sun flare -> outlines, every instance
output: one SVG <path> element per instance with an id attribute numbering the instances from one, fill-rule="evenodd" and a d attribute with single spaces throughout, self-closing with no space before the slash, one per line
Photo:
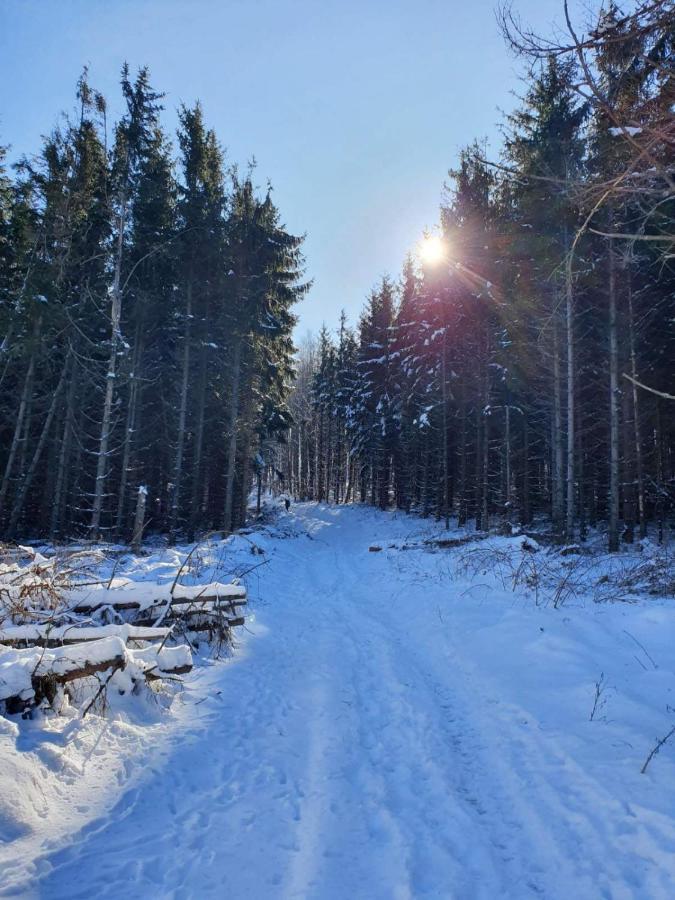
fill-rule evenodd
<path id="1" fill-rule="evenodd" d="M 447 248 L 445 243 L 437 234 L 428 234 L 420 241 L 419 254 L 422 261 L 431 265 L 435 265 L 447 258 Z"/>

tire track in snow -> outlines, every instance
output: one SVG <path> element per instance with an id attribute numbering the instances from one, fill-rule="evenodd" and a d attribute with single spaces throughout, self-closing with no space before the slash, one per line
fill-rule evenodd
<path id="1" fill-rule="evenodd" d="M 371 886 L 371 898 L 407 898 L 411 896 L 404 861 L 405 851 L 396 828 L 381 800 L 382 789 L 378 773 L 369 772 L 367 777 L 359 777 L 363 752 L 362 720 L 350 711 L 349 671 L 357 671 L 358 666 L 346 665 L 353 655 L 352 634 L 346 623 L 349 617 L 348 602 L 354 578 L 342 555 L 332 548 L 319 545 L 306 565 L 304 576 L 319 602 L 314 610 L 313 647 L 315 670 L 306 674 L 314 684 L 307 710 L 310 733 L 309 765 L 303 784 L 304 799 L 297 828 L 300 851 L 292 863 L 287 896 L 291 898 L 343 898 L 346 892 L 361 896 L 364 883 L 379 884 L 380 889 Z M 387 854 L 386 865 L 379 865 L 377 853 L 377 827 L 383 828 L 396 851 Z M 366 846 L 369 852 L 366 856 L 357 852 Z M 392 884 L 403 885 L 399 890 L 392 889 Z"/>

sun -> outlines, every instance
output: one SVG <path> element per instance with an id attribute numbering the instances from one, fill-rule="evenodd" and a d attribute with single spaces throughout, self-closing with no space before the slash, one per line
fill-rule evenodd
<path id="1" fill-rule="evenodd" d="M 419 254 L 422 261 L 430 265 L 435 265 L 443 261 L 447 256 L 447 246 L 440 236 L 433 234 L 426 234 L 420 242 L 419 247 Z"/>

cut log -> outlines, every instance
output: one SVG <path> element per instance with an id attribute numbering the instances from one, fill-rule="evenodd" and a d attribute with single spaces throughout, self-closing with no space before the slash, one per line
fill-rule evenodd
<path id="1" fill-rule="evenodd" d="M 53 699 L 56 686 L 112 669 L 122 669 L 127 661 L 127 651 L 124 642 L 118 637 L 110 637 L 88 643 L 52 649 L 4 649 L 0 654 L 0 700 L 9 701 L 10 706 L 16 705 L 15 701 L 23 703 L 38 703 L 44 697 Z"/>
<path id="2" fill-rule="evenodd" d="M 205 612 L 210 613 L 228 611 L 234 612 L 237 606 L 246 605 L 246 601 L 228 601 L 208 599 L 204 601 L 198 600 L 187 602 L 175 602 L 171 604 L 169 611 L 169 616 L 180 616 L 194 612 Z"/>
<path id="3" fill-rule="evenodd" d="M 473 534 L 452 538 L 438 538 L 428 539 L 423 542 L 425 546 L 435 547 L 441 549 L 449 549 L 465 545 L 466 544 L 475 542 L 482 539 L 480 535 Z"/>
<path id="4" fill-rule="evenodd" d="M 33 680 L 42 681 L 52 681 L 58 684 L 63 684 L 83 678 L 92 676 L 98 673 L 107 671 L 120 669 L 124 668 L 126 660 L 123 655 L 109 659 L 94 661 L 87 661 L 76 669 L 75 667 L 61 673 L 48 672 L 41 676 L 35 676 Z"/>
<path id="5" fill-rule="evenodd" d="M 166 639 L 172 629 L 164 627 L 141 627 L 130 624 L 98 626 L 80 626 L 76 625 L 58 626 L 29 624 L 31 625 L 10 626 L 0 629 L 0 643 L 12 646 L 24 646 L 55 647 L 93 641 L 112 636 L 119 637 L 126 643 L 130 641 L 161 641 Z"/>
<path id="6" fill-rule="evenodd" d="M 143 604 L 139 601 L 131 600 L 115 599 L 108 597 L 106 599 L 92 598 L 92 600 L 82 601 L 73 606 L 69 607 L 69 611 L 80 614 L 90 614 L 107 607 L 111 608 L 117 611 L 134 610 L 138 610 L 142 608 Z"/>
<path id="7" fill-rule="evenodd" d="M 178 585 L 173 596 L 148 600 L 124 596 L 124 591 L 112 589 L 108 591 L 93 591 L 88 597 L 79 599 L 70 608 L 73 613 L 90 614 L 109 606 L 116 611 L 135 610 L 158 613 L 168 603 L 171 607 L 216 604 L 224 606 L 242 606 L 247 604 L 246 590 L 243 586 L 233 585 L 223 585 L 232 589 L 226 592 L 212 592 L 199 594 L 196 589 L 187 591 Z"/>
<path id="8" fill-rule="evenodd" d="M 177 676 L 188 673 L 192 670 L 192 665 L 185 665 L 170 669 L 158 669 L 150 668 L 143 673 L 147 681 L 159 681 L 168 676 Z"/>
<path id="9" fill-rule="evenodd" d="M 155 681 L 165 675 L 178 675 L 185 674 L 192 669 L 192 659 L 190 650 L 185 644 L 173 647 L 163 647 L 159 650 L 154 647 L 126 650 L 130 660 L 141 669 L 145 677 Z"/>
<path id="10" fill-rule="evenodd" d="M 104 608 L 109 607 L 117 611 L 133 610 L 158 612 L 167 604 L 167 600 L 156 600 L 149 603 L 142 603 L 138 601 L 126 600 L 107 599 L 95 602 L 80 603 L 76 606 L 70 607 L 70 611 L 79 614 L 90 614 Z M 171 600 L 170 606 L 176 606 L 192 607 L 212 604 L 217 604 L 225 608 L 231 606 L 237 607 L 247 605 L 247 600 L 245 596 L 240 598 L 226 598 L 204 597 L 203 599 L 187 601 L 183 600 Z"/>
<path id="11" fill-rule="evenodd" d="M 152 646 L 139 649 L 128 649 L 120 636 L 109 636 L 96 641 L 51 649 L 20 649 L 6 648 L 0 651 L 0 701 L 4 701 L 9 712 L 19 712 L 46 699 L 52 702 L 56 694 L 57 686 L 104 672 L 113 672 L 132 666 L 132 677 L 156 680 L 171 675 L 185 674 L 192 669 L 191 653 L 187 646 L 157 648 Z"/>
<path id="12" fill-rule="evenodd" d="M 234 622 L 244 618 L 237 615 L 237 607 L 242 605 L 242 601 L 226 602 L 209 600 L 204 602 L 198 601 L 183 602 L 171 604 L 169 608 L 164 610 L 155 608 L 143 611 L 135 620 L 138 625 L 145 626 L 151 626 L 157 621 L 170 625 L 200 617 L 208 618 L 212 622 L 227 622 L 231 617 Z"/>
<path id="13" fill-rule="evenodd" d="M 243 585 L 229 584 L 224 584 L 215 582 L 205 585 L 188 586 L 180 585 L 175 585 L 172 595 L 172 602 L 199 601 L 233 600 L 246 599 L 246 589 Z"/>
<path id="14" fill-rule="evenodd" d="M 230 618 L 219 616 L 213 616 L 201 614 L 196 615 L 185 618 L 183 626 L 185 631 L 193 632 L 220 631 L 224 633 L 228 631 L 232 628 L 241 626 L 245 624 L 245 617 L 239 617 Z"/>

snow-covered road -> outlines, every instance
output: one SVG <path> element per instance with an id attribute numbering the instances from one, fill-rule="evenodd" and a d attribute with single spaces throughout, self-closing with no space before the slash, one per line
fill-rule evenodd
<path id="1" fill-rule="evenodd" d="M 263 542 L 271 561 L 258 571 L 256 618 L 235 660 L 199 670 L 175 707 L 180 725 L 161 733 L 154 747 L 143 745 L 112 787 L 102 783 L 99 790 L 113 799 L 65 843 L 57 842 L 32 863 L 27 881 L 13 880 L 17 894 L 47 898 L 314 898 L 318 900 L 413 898 L 667 898 L 675 896 L 674 754 L 663 751 L 647 776 L 638 770 L 664 715 L 663 697 L 675 702 L 672 654 L 673 606 L 656 605 L 649 615 L 629 609 L 546 611 L 482 584 L 468 585 L 449 578 L 451 555 L 403 551 L 369 552 L 369 545 L 408 535 L 420 522 L 364 509 L 336 509 L 299 505 L 290 518 L 299 536 Z M 662 668 L 646 673 L 620 632 L 643 635 L 656 624 L 659 644 L 649 637 L 650 651 Z M 606 720 L 588 722 L 594 680 L 609 670 L 613 692 Z M 653 703 L 646 711 L 640 699 L 649 690 Z"/>

